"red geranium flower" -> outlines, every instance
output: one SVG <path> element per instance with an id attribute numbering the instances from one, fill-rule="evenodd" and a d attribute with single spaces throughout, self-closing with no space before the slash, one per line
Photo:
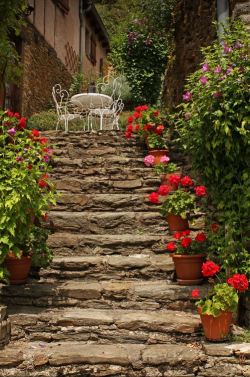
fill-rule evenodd
<path id="1" fill-rule="evenodd" d="M 153 128 L 153 125 L 152 124 L 148 124 L 144 126 L 144 130 L 147 131 L 151 132 Z"/>
<path id="2" fill-rule="evenodd" d="M 133 116 L 129 116 L 128 119 L 128 123 L 133 123 L 133 119 L 134 120 Z"/>
<path id="3" fill-rule="evenodd" d="M 189 229 L 182 231 L 182 236 L 188 236 L 190 233 L 190 229 Z"/>
<path id="4" fill-rule="evenodd" d="M 206 187 L 204 186 L 198 186 L 196 187 L 195 188 L 195 194 L 200 197 L 206 196 L 207 192 L 206 194 Z"/>
<path id="5" fill-rule="evenodd" d="M 232 286 L 237 290 L 240 292 L 243 292 L 247 290 L 248 288 L 249 283 L 247 278 L 246 275 L 242 274 L 234 274 L 232 277 L 227 280 L 227 283 Z"/>
<path id="6" fill-rule="evenodd" d="M 47 187 L 48 184 L 47 183 L 45 180 L 42 179 L 38 181 L 38 184 L 40 188 L 44 188 Z"/>
<path id="7" fill-rule="evenodd" d="M 148 106 L 146 105 L 142 105 L 141 107 L 141 111 L 145 111 L 148 110 Z"/>
<path id="8" fill-rule="evenodd" d="M 162 125 L 158 125 L 156 128 L 155 133 L 159 135 L 161 135 L 162 134 L 164 130 L 164 126 Z"/>
<path id="9" fill-rule="evenodd" d="M 27 118 L 24 117 L 20 118 L 20 119 L 18 123 L 18 127 L 22 129 L 26 128 L 26 126 Z"/>
<path id="10" fill-rule="evenodd" d="M 174 242 L 169 242 L 166 247 L 167 249 L 168 250 L 172 252 L 174 252 L 176 249 L 177 248 Z"/>
<path id="11" fill-rule="evenodd" d="M 204 262 L 202 266 L 202 272 L 203 276 L 207 277 L 211 277 L 218 273 L 220 271 L 220 267 L 213 262 L 211 261 L 206 261 L 208 262 Z"/>
<path id="12" fill-rule="evenodd" d="M 36 138 L 40 136 L 40 132 L 38 130 L 34 129 L 32 129 L 31 134 L 32 132 L 32 136 Z"/>
<path id="13" fill-rule="evenodd" d="M 168 180 L 169 184 L 176 186 L 178 186 L 180 182 L 180 176 L 175 174 L 171 174 L 170 176 L 169 174 Z"/>
<path id="14" fill-rule="evenodd" d="M 189 247 L 192 242 L 192 239 L 188 237 L 185 237 L 181 242 L 181 246 L 185 248 Z"/>
<path id="15" fill-rule="evenodd" d="M 161 185 L 158 190 L 158 194 L 162 196 L 164 196 L 168 195 L 171 190 L 170 186 L 166 185 Z"/>
<path id="16" fill-rule="evenodd" d="M 137 108 L 136 106 L 134 110 L 137 112 L 143 111 L 142 110 L 142 106 L 137 106 Z"/>
<path id="17" fill-rule="evenodd" d="M 212 223 L 214 224 L 211 224 L 211 230 L 213 233 L 217 233 L 219 229 L 219 227 L 216 223 Z"/>
<path id="18" fill-rule="evenodd" d="M 7 109 L 6 114 L 8 117 L 13 117 L 14 115 L 14 113 L 9 110 L 8 111 Z"/>
<path id="19" fill-rule="evenodd" d="M 198 233 L 195 238 L 196 241 L 199 242 L 204 242 L 206 240 L 206 236 L 205 233 L 201 232 L 202 233 Z"/>
<path id="20" fill-rule="evenodd" d="M 176 239 L 179 240 L 182 236 L 182 232 L 177 232 L 172 236 Z"/>
<path id="21" fill-rule="evenodd" d="M 193 186 L 194 183 L 192 179 L 188 176 L 184 176 L 180 181 L 181 185 L 184 187 L 189 187 Z"/>
<path id="22" fill-rule="evenodd" d="M 157 192 L 154 192 L 150 194 L 148 198 L 150 202 L 154 204 L 158 204 L 159 202 L 159 196 Z"/>
<path id="23" fill-rule="evenodd" d="M 140 126 L 141 125 L 137 124 L 134 126 L 134 129 L 137 133 L 140 129 Z"/>
<path id="24" fill-rule="evenodd" d="M 154 112 L 153 110 L 153 114 L 156 118 L 159 114 L 159 111 L 155 110 Z"/>
<path id="25" fill-rule="evenodd" d="M 125 135 L 125 136 L 128 140 L 129 139 L 132 137 L 131 132 L 127 132 L 126 130 Z"/>
<path id="26" fill-rule="evenodd" d="M 135 112 L 133 115 L 135 119 L 141 118 L 139 117 L 141 116 L 139 112 Z"/>
<path id="27" fill-rule="evenodd" d="M 132 124 L 128 124 L 126 128 L 126 131 L 131 133 L 133 130 L 133 125 Z"/>
<path id="28" fill-rule="evenodd" d="M 48 139 L 45 137 L 41 137 L 39 140 L 40 143 L 43 144 L 47 144 L 48 143 Z"/>
<path id="29" fill-rule="evenodd" d="M 198 288 L 195 288 L 192 292 L 191 294 L 193 298 L 199 298 L 200 293 Z"/>

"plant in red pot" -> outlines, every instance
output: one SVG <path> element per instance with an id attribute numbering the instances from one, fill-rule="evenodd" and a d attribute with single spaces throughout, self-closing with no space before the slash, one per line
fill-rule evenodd
<path id="1" fill-rule="evenodd" d="M 28 268 L 31 262 L 29 244 L 31 234 L 33 225 L 47 212 L 50 206 L 56 202 L 56 195 L 55 188 L 49 177 L 50 168 L 49 163 L 52 151 L 48 144 L 48 140 L 40 134 L 38 130 L 30 130 L 26 129 L 26 118 L 21 118 L 19 114 L 8 111 L 0 111 L 0 155 L 1 159 L 0 170 L 0 253 L 0 279 L 5 279 L 6 265 L 10 272 L 10 281 L 16 283 L 24 282 L 26 278 L 14 277 L 10 265 L 13 263 L 18 263 L 22 262 Z"/>
<path id="2" fill-rule="evenodd" d="M 201 268 L 203 263 L 205 259 L 207 248 L 207 235 L 203 232 L 198 233 L 194 238 L 190 237 L 190 230 L 188 229 L 181 232 L 176 232 L 173 236 L 174 240 L 166 245 L 166 249 L 171 253 L 175 267 L 178 285 L 195 285 L 203 283 L 203 278 Z"/>
<path id="3" fill-rule="evenodd" d="M 160 186 L 158 192 L 155 192 L 153 196 L 154 198 L 152 202 L 152 195 L 149 196 L 149 201 L 153 203 L 161 203 L 160 211 L 163 216 L 166 216 L 168 223 L 169 228 L 171 232 L 176 231 L 181 231 L 185 230 L 189 228 L 188 217 L 190 214 L 199 211 L 197 204 L 198 200 L 203 199 L 207 195 L 205 186 L 195 186 L 193 180 L 188 176 L 181 177 L 176 174 L 172 174 L 168 179 L 169 184 Z M 158 200 L 155 200 L 157 194 Z"/>
<path id="4" fill-rule="evenodd" d="M 128 124 L 126 128 L 125 135 L 126 138 L 131 138 L 133 134 L 137 136 L 141 141 L 141 142 L 145 143 L 151 155 L 155 156 L 155 163 L 160 162 L 160 158 L 168 153 L 168 149 L 166 144 L 168 135 L 169 126 L 165 119 L 161 115 L 158 110 L 152 107 L 148 107 L 147 105 L 141 105 L 143 106 L 138 106 L 134 109 L 134 113 L 128 117 Z"/>
<path id="5" fill-rule="evenodd" d="M 239 295 L 247 291 L 249 284 L 247 277 L 243 274 L 235 274 L 223 282 L 221 278 L 217 275 L 220 271 L 220 267 L 212 261 L 208 261 L 203 264 L 202 269 L 203 276 L 210 278 L 210 281 L 213 285 L 205 298 L 200 298 L 199 288 L 192 291 L 192 297 L 200 300 L 196 302 L 197 309 L 200 315 L 205 337 L 211 341 L 222 341 L 226 339 L 230 332 L 231 326 L 233 319 L 233 313 L 237 312 L 239 297 Z"/>

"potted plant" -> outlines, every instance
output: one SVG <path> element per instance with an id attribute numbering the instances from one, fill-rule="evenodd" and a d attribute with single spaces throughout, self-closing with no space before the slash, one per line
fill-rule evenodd
<path id="1" fill-rule="evenodd" d="M 126 128 L 125 135 L 126 138 L 131 138 L 133 133 L 139 137 L 142 142 L 146 144 L 149 150 L 151 155 L 155 156 L 155 163 L 160 162 L 160 158 L 168 153 L 168 150 L 166 144 L 167 132 L 168 126 L 163 118 L 158 111 L 152 107 L 148 107 L 146 104 L 142 106 L 138 106 L 134 109 L 134 113 L 128 117 L 128 124 Z"/>
<path id="2" fill-rule="evenodd" d="M 175 172 L 177 169 L 177 165 L 171 162 L 169 164 L 170 159 L 168 155 L 164 155 L 160 158 L 159 162 L 156 163 L 155 157 L 151 154 L 148 155 L 144 157 L 144 164 L 149 167 L 150 166 L 154 166 L 154 169 L 156 173 L 160 175 L 162 184 L 169 184 L 169 183 L 168 179 L 170 174 Z M 181 174 L 179 173 L 175 173 L 180 176 Z"/>
<path id="3" fill-rule="evenodd" d="M 205 336 L 209 341 L 222 341 L 228 336 L 233 318 L 233 313 L 237 312 L 239 297 L 240 294 L 248 290 L 249 283 L 245 274 L 235 274 L 227 279 L 224 283 L 217 274 L 219 273 L 220 267 L 212 261 L 207 261 L 202 266 L 202 272 L 203 276 L 208 277 L 213 284 L 212 288 L 208 292 L 206 297 L 200 298 L 199 288 L 192 291 L 192 297 L 196 299 L 201 298 L 196 303 L 197 308 L 200 315 L 201 320 Z"/>
<path id="4" fill-rule="evenodd" d="M 173 235 L 174 241 L 168 243 L 166 248 L 172 255 L 173 260 L 175 267 L 178 285 L 195 285 L 203 283 L 203 278 L 201 270 L 202 264 L 205 258 L 207 247 L 207 235 L 203 232 L 198 233 L 194 238 L 190 238 L 190 230 L 186 230 L 181 232 L 177 232 Z"/>
<path id="5" fill-rule="evenodd" d="M 1 159 L 0 172 L 0 198 L 1 196 L 0 206 L 0 278 L 4 278 L 6 265 L 9 270 L 12 263 L 26 262 L 30 267 L 31 262 L 29 244 L 34 221 L 44 216 L 51 204 L 55 204 L 56 198 L 55 188 L 49 177 L 49 161 L 53 150 L 48 146 L 48 140 L 40 135 L 38 130 L 26 130 L 26 118 L 21 118 L 19 114 L 8 111 L 2 111 L 0 114 L 0 155 Z M 11 271 L 11 279 L 17 282 L 25 281 L 25 278 L 13 278 L 13 274 Z"/>
<path id="6" fill-rule="evenodd" d="M 205 186 L 195 186 L 193 180 L 188 176 L 181 177 L 176 174 L 171 174 L 168 179 L 168 185 L 161 185 L 158 190 L 158 192 L 151 193 L 149 196 L 149 201 L 155 204 L 161 203 L 161 207 L 160 210 L 162 215 L 166 216 L 170 231 L 181 231 L 185 230 L 189 228 L 188 217 L 192 212 L 194 213 L 198 211 L 199 209 L 197 205 L 197 199 L 203 199 L 206 195 L 206 190 Z"/>

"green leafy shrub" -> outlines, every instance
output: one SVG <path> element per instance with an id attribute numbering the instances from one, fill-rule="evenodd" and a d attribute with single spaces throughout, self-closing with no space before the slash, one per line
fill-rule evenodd
<path id="1" fill-rule="evenodd" d="M 250 102 L 250 67 L 249 52 L 250 41 L 249 34 L 241 23 L 231 23 L 225 31 L 222 43 L 218 39 L 209 47 L 202 49 L 204 60 L 201 68 L 192 74 L 188 79 L 183 98 L 184 102 L 181 106 L 179 125 L 179 131 L 184 148 L 191 155 L 194 168 L 199 172 L 208 188 L 217 211 L 217 217 L 224 226 L 224 235 L 221 239 L 221 262 L 225 268 L 229 268 L 234 272 L 239 271 L 250 274 L 250 260 L 248 251 L 250 230 L 249 220 L 250 202 Z"/>
<path id="2" fill-rule="evenodd" d="M 54 130 L 56 129 L 57 121 L 58 118 L 56 112 L 53 110 L 49 110 L 33 114 L 28 120 L 28 128 L 31 129 L 35 128 L 38 130 L 44 131 L 49 130 Z M 83 120 L 76 119 L 71 121 L 70 122 L 70 130 L 82 130 L 83 128 Z M 62 121 L 59 126 L 59 129 L 64 129 L 64 125 Z"/>

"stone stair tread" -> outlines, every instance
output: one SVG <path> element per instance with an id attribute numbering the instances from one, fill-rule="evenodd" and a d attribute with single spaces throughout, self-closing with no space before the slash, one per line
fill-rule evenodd
<path id="1" fill-rule="evenodd" d="M 205 354 L 200 350 L 195 349 L 185 344 L 164 344 L 158 345 L 130 344 L 108 344 L 103 345 L 97 344 L 87 344 L 80 342 L 64 342 L 45 344 L 45 345 L 40 342 L 29 342 L 18 346 L 13 344 L 8 345 L 5 350 L 0 352 L 0 366 L 19 366 L 25 361 L 36 368 L 45 365 L 53 366 L 81 364 L 108 364 L 126 366 L 137 366 L 138 369 L 142 369 L 147 365 L 151 365 L 164 364 L 173 366 L 177 366 L 187 362 L 190 366 L 198 365 L 205 360 Z"/>

